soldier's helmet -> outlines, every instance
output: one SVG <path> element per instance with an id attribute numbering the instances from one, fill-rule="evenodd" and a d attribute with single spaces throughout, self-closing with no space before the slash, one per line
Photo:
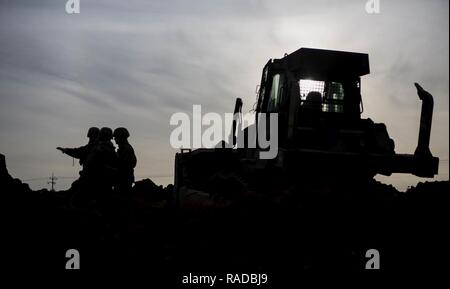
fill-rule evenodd
<path id="1" fill-rule="evenodd" d="M 100 129 L 99 138 L 100 140 L 107 141 L 112 139 L 113 135 L 112 129 L 107 127 L 104 127 Z"/>
<path id="2" fill-rule="evenodd" d="M 93 127 L 89 128 L 87 135 L 88 138 L 97 138 L 99 136 L 100 130 L 98 127 Z"/>
<path id="3" fill-rule="evenodd" d="M 130 135 L 127 129 L 123 127 L 119 127 L 114 130 L 114 134 L 113 134 L 115 138 L 123 139 L 127 139 Z"/>

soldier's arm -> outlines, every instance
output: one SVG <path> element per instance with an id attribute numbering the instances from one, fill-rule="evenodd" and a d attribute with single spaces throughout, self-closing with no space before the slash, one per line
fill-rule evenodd
<path id="1" fill-rule="evenodd" d="M 82 158 L 85 153 L 86 147 L 84 146 L 76 148 L 62 148 L 58 147 L 57 149 L 61 150 L 64 153 L 74 158 L 78 159 Z"/>

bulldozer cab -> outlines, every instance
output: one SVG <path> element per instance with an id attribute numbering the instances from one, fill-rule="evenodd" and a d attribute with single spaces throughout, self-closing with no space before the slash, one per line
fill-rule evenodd
<path id="1" fill-rule="evenodd" d="M 311 127 L 316 125 L 320 122 L 331 123 L 340 127 L 351 127 L 358 123 L 362 109 L 360 77 L 369 73 L 369 65 L 368 54 L 305 48 L 302 48 L 280 59 L 270 59 L 263 69 L 256 110 L 257 113 L 279 113 L 279 131 L 281 140 L 293 134 L 287 130 L 297 127 Z"/>

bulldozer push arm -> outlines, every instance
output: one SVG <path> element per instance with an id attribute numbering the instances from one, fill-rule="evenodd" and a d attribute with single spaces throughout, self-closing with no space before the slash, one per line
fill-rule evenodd
<path id="1" fill-rule="evenodd" d="M 418 145 L 415 151 L 415 155 L 418 156 L 431 157 L 432 155 L 429 146 L 433 113 L 433 109 L 434 103 L 433 96 L 422 88 L 418 83 L 414 83 L 417 89 L 417 93 L 421 101 L 422 99 L 422 105 L 420 121 L 420 127 L 419 134 Z"/>

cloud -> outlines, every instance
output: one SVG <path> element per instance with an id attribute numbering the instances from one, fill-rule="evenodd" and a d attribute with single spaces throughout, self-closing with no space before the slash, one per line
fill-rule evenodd
<path id="1" fill-rule="evenodd" d="M 203 111 L 231 112 L 235 97 L 243 97 L 246 112 L 255 103 L 255 88 L 259 81 L 262 68 L 269 58 L 278 58 L 301 47 L 314 47 L 370 53 L 372 74 L 363 78 L 364 116 L 386 124 L 399 152 L 412 152 L 416 144 L 420 104 L 412 84 L 417 80 L 435 96 L 435 114 L 431 148 L 442 158 L 448 159 L 448 48 L 448 1 L 382 1 L 381 15 L 368 15 L 364 9 L 364 1 L 293 1 L 180 1 L 112 1 L 81 1 L 81 15 L 67 15 L 64 11 L 64 1 L 43 1 L 0 1 L 0 105 L 0 151 L 6 154 L 10 168 L 17 177 L 28 178 L 45 176 L 53 171 L 58 175 L 77 175 L 77 169 L 54 149 L 57 145 L 74 146 L 84 144 L 86 130 L 92 125 L 130 128 L 139 159 L 137 175 L 164 175 L 173 173 L 173 151 L 168 144 L 170 132 L 169 119 L 171 114 L 178 111 L 191 112 L 193 104 L 203 104 Z"/>

